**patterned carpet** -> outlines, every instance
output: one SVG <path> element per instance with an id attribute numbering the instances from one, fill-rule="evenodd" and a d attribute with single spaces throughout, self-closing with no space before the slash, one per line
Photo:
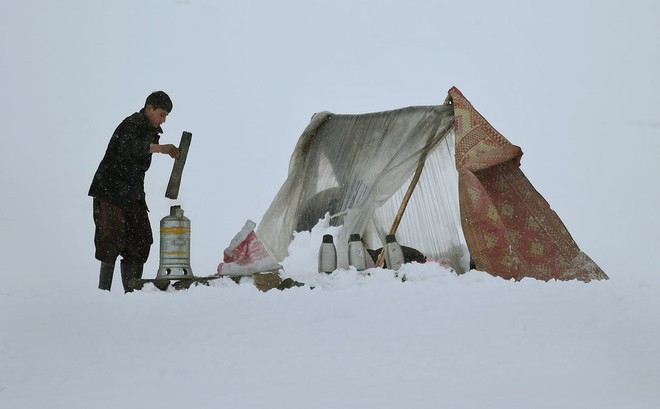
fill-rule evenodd
<path id="1" fill-rule="evenodd" d="M 522 150 L 511 143 L 488 123 L 474 108 L 455 86 L 449 92 L 455 111 L 456 163 L 459 174 L 460 207 L 465 237 L 477 269 L 508 279 L 520 280 L 526 276 L 544 280 L 570 280 L 575 279 L 587 282 L 591 280 L 608 278 L 598 265 L 580 250 L 561 220 L 525 176 L 519 167 Z"/>

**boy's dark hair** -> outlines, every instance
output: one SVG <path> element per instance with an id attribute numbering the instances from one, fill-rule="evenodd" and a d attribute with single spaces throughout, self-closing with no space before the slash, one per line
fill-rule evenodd
<path id="1" fill-rule="evenodd" d="M 161 91 L 155 91 L 148 96 L 145 102 L 145 107 L 150 104 L 155 110 L 160 108 L 168 112 L 172 112 L 173 104 L 169 96 L 165 92 Z"/>

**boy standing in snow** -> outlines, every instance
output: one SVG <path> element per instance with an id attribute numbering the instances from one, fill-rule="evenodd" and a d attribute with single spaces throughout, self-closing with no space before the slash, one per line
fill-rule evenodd
<path id="1" fill-rule="evenodd" d="M 168 95 L 162 91 L 155 91 L 147 97 L 144 108 L 123 120 L 113 133 L 104 156 L 95 174 L 88 194 L 93 197 L 93 216 L 95 224 L 95 256 L 101 263 L 99 282 L 99 289 L 110 291 L 116 258 L 121 255 L 121 277 L 125 292 L 131 291 L 127 283 L 132 279 L 141 277 L 144 264 L 148 257 L 153 238 L 145 199 L 144 184 L 145 173 L 150 168 L 152 153 L 165 153 L 176 159 L 179 155 L 179 149 L 171 144 L 159 145 L 161 126 L 174 105 Z"/>

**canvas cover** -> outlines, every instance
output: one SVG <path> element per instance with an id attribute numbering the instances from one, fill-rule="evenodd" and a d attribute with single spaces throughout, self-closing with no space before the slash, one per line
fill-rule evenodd
<path id="1" fill-rule="evenodd" d="M 263 243 L 278 261 L 285 259 L 294 231 L 310 230 L 328 212 L 333 224 L 343 226 L 336 244 L 339 267 L 348 267 L 347 246 L 350 233 L 360 233 L 367 248 L 376 249 L 382 247 L 415 172 L 422 171 L 396 233 L 399 244 L 419 250 L 430 259 L 446 259 L 457 272 L 467 271 L 472 257 L 478 269 L 506 278 L 520 279 L 524 277 L 591 280 L 606 277 L 597 265 L 581 252 L 558 217 L 519 169 L 520 148 L 511 144 L 484 120 L 456 88 L 451 88 L 447 104 L 435 106 L 417 106 L 383 112 L 355 115 L 341 115 L 324 112 L 315 115 L 300 137 L 290 160 L 289 175 L 260 222 L 258 232 Z"/>

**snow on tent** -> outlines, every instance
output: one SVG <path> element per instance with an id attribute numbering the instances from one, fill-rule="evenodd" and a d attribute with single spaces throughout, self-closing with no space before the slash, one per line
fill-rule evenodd
<path id="1" fill-rule="evenodd" d="M 442 106 L 415 106 L 391 111 L 356 115 L 339 115 L 326 112 L 315 114 L 301 136 L 291 157 L 288 177 L 261 220 L 257 233 L 274 258 L 281 262 L 285 257 L 294 232 L 309 230 L 329 212 L 332 225 L 342 226 L 337 240 L 338 266 L 348 268 L 347 244 L 351 233 L 360 233 L 367 248 L 376 249 L 383 246 L 385 236 L 395 231 L 398 243 L 420 251 L 430 260 L 446 259 L 458 273 L 467 271 L 472 263 L 475 268 L 506 279 L 520 280 L 526 277 L 541 279 L 580 280 L 607 279 L 606 274 L 579 248 L 558 216 L 519 169 L 522 151 L 499 133 L 480 115 L 455 86 Z"/>

